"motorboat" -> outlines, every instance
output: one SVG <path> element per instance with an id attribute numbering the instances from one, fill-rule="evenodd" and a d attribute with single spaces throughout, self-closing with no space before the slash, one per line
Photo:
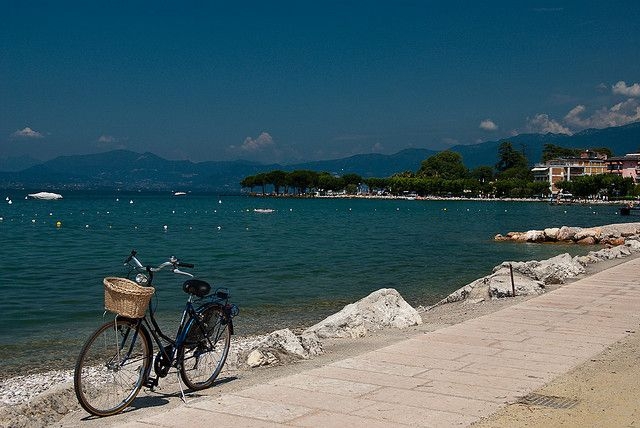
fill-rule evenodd
<path id="1" fill-rule="evenodd" d="M 48 192 L 37 192 L 39 193 L 28 194 L 28 198 L 29 197 L 33 199 L 44 200 L 54 200 L 63 199 L 62 195 L 56 193 Z"/>

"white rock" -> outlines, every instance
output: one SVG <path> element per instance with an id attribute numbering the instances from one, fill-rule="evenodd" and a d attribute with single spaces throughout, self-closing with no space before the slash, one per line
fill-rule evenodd
<path id="1" fill-rule="evenodd" d="M 545 240 L 545 234 L 543 231 L 537 230 L 530 230 L 525 233 L 525 238 L 527 242 L 540 242 Z"/>
<path id="2" fill-rule="evenodd" d="M 625 241 L 625 246 L 626 246 L 633 252 L 640 252 L 640 241 L 639 241 L 635 239 L 629 239 Z"/>
<path id="3" fill-rule="evenodd" d="M 496 273 L 488 277 L 487 285 L 488 287 L 488 293 L 491 298 L 501 298 L 513 296 L 513 289 L 514 287 L 517 295 L 521 296 L 523 295 L 540 294 L 544 293 L 545 289 L 544 283 L 532 279 L 518 273 L 514 273 L 512 284 L 510 270 L 507 268 L 503 268 Z"/>
<path id="4" fill-rule="evenodd" d="M 558 233 L 560 229 L 556 227 L 557 228 L 548 228 L 544 229 L 544 233 L 546 241 L 547 240 L 553 241 L 557 240 Z"/>
<path id="5" fill-rule="evenodd" d="M 422 320 L 418 312 L 407 303 L 395 289 L 380 289 L 355 303 L 347 305 L 339 312 L 330 316 L 324 320 L 306 330 L 305 333 L 315 332 L 319 338 L 338 337 L 362 337 L 370 331 L 378 330 L 386 327 L 403 328 L 415 325 L 421 324 Z"/>
<path id="6" fill-rule="evenodd" d="M 564 226 L 562 226 L 559 230 L 557 234 L 557 240 L 561 241 L 565 241 L 572 240 L 576 233 L 580 228 L 576 228 Z"/>
<path id="7" fill-rule="evenodd" d="M 247 360 L 246 362 L 248 366 L 253 368 L 258 367 L 264 365 L 266 365 L 268 361 L 266 357 L 260 350 L 256 349 L 255 349 L 248 355 Z"/>
<path id="8" fill-rule="evenodd" d="M 602 234 L 602 228 L 585 228 L 576 232 L 572 240 L 579 241 L 589 237 L 593 238 L 597 241 L 601 240 Z"/>

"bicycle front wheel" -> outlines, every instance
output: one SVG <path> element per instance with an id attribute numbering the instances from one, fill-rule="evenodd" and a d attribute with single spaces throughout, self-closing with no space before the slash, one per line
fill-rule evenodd
<path id="1" fill-rule="evenodd" d="M 211 305 L 200 312 L 201 320 L 191 319 L 186 332 L 186 343 L 179 349 L 178 357 L 181 362 L 180 373 L 185 384 L 192 390 L 201 390 L 212 386 L 220 372 L 226 360 L 230 346 L 230 332 L 229 323 L 221 305 Z"/>
<path id="2" fill-rule="evenodd" d="M 89 338 L 82 349 L 77 361 L 74 374 L 74 387 L 77 398 L 81 406 L 89 413 L 96 416 L 108 416 L 116 414 L 123 410 L 134 400 L 142 385 L 151 361 L 151 346 L 147 332 L 135 319 L 117 319 L 105 323 Z"/>

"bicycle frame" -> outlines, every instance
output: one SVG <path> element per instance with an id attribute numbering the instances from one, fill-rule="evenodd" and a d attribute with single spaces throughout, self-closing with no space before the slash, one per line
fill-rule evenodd
<path id="1" fill-rule="evenodd" d="M 238 314 L 237 306 L 229 303 L 228 289 L 219 288 L 210 293 L 211 287 L 205 280 L 191 279 L 184 282 L 182 288 L 188 295 L 175 336 L 171 337 L 164 333 L 155 317 L 154 305 L 150 305 L 141 318 L 131 318 L 116 315 L 114 321 L 104 323 L 87 340 L 80 353 L 74 371 L 74 390 L 81 406 L 94 416 L 108 416 L 118 413 L 131 404 L 142 386 L 152 389 L 157 386 L 161 377 L 166 377 L 172 368 L 177 368 L 182 396 L 186 402 L 182 381 L 190 389 L 196 391 L 211 387 L 222 369 L 228 354 L 233 327 L 232 318 Z M 131 267 L 128 277 L 135 275 L 136 284 L 152 286 L 154 273 L 168 267 L 172 272 L 193 278 L 192 273 L 180 271 L 180 267 L 194 268 L 192 264 L 181 262 L 174 257 L 156 267 L 142 265 L 133 250 L 124 263 Z M 103 378 L 95 376 L 96 361 L 103 361 L 101 367 L 110 372 Z M 110 391 L 103 394 L 97 393 L 107 384 Z M 159 349 L 154 350 L 154 341 Z M 116 343 L 112 342 L 114 332 Z M 152 366 L 156 376 L 151 373 Z"/>

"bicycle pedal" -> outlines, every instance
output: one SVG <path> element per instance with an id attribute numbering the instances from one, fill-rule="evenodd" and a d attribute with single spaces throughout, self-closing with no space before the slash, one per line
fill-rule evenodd
<path id="1" fill-rule="evenodd" d="M 158 386 L 159 381 L 157 377 L 156 378 L 152 378 L 150 377 L 145 381 L 144 386 L 152 390 L 157 386 Z"/>

